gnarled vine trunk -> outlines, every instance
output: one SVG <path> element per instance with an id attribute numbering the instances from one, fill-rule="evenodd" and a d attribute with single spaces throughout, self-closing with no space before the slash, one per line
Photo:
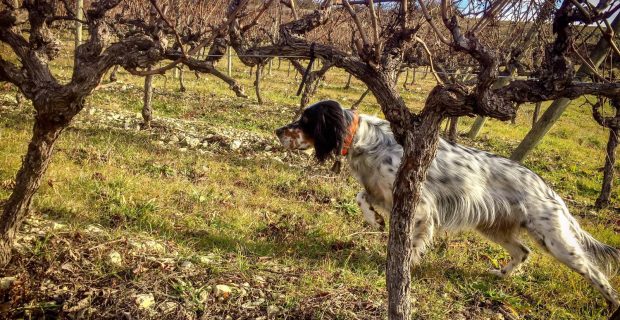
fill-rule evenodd
<path id="1" fill-rule="evenodd" d="M 309 70 L 307 76 L 306 81 L 303 86 L 302 96 L 300 100 L 300 105 L 295 117 L 299 116 L 302 112 L 304 108 L 308 105 L 311 99 L 316 93 L 320 84 L 321 79 L 323 79 L 325 75 L 334 64 L 326 61 L 321 68 L 315 71 Z M 304 74 L 306 69 L 299 61 L 295 60 L 291 60 L 291 62 L 299 74 Z"/>
<path id="2" fill-rule="evenodd" d="M 425 108 L 418 117 L 409 112 L 402 98 L 395 88 L 396 84 L 389 77 L 390 72 L 380 74 L 359 76 L 373 93 L 387 118 L 391 122 L 391 127 L 396 139 L 403 147 L 404 151 L 400 166 L 393 187 L 393 205 L 390 215 L 388 248 L 386 273 L 388 290 L 388 311 L 389 319 L 406 319 L 411 313 L 411 297 L 410 293 L 411 269 L 414 258 L 418 253 L 414 245 L 414 215 L 420 203 L 422 184 L 436 152 L 441 124 L 443 118 L 441 108 L 435 98 L 440 89 L 433 90 L 426 101 Z"/>
<path id="3" fill-rule="evenodd" d="M 359 106 L 370 91 L 368 88 L 366 91 L 364 91 L 360 97 L 351 107 L 352 110 L 356 110 Z"/>
<path id="4" fill-rule="evenodd" d="M 607 207 L 609 205 L 613 183 L 615 159 L 615 151 L 618 145 L 620 130 L 609 129 L 609 138 L 606 150 L 606 157 L 604 169 L 604 173 L 602 187 L 600 194 L 595 203 L 595 207 L 599 208 L 599 209 Z"/>
<path id="5" fill-rule="evenodd" d="M 415 120 L 405 133 L 404 141 L 402 143 L 404 151 L 400 168 L 394 183 L 393 194 L 393 207 L 391 212 L 387 262 L 387 278 L 389 298 L 389 319 L 404 319 L 411 314 L 410 300 L 411 267 L 415 257 L 419 258 L 419 253 L 415 247 L 415 212 L 420 205 L 422 184 L 425 180 L 428 169 L 435 156 L 443 117 L 441 107 L 436 100 L 433 92 L 437 93 L 441 90 L 433 90 L 427 99 L 424 109 L 417 120 Z"/>
<path id="6" fill-rule="evenodd" d="M 112 70 L 109 77 L 109 81 L 112 82 L 116 82 L 118 79 L 117 74 L 119 66 L 117 65 L 115 65 Z"/>
<path id="7" fill-rule="evenodd" d="M 348 74 L 348 78 L 346 83 L 344 87 L 343 86 L 343 90 L 344 88 L 345 90 L 350 88 L 351 87 L 351 83 L 352 75 L 350 74 Z"/>
<path id="8" fill-rule="evenodd" d="M 599 210 L 608 206 L 610 201 L 614 175 L 614 168 L 616 159 L 615 155 L 615 151 L 618 145 L 620 139 L 618 136 L 620 133 L 620 100 L 616 99 L 612 99 L 610 104 L 616 110 L 615 115 L 606 117 L 601 114 L 600 108 L 603 103 L 600 99 L 596 104 L 592 105 L 592 109 L 593 117 L 597 123 L 604 127 L 609 129 L 609 137 L 606 149 L 606 153 L 603 180 L 601 191 L 595 203 L 595 207 Z"/>
<path id="9" fill-rule="evenodd" d="M 449 121 L 449 126 L 448 130 L 447 139 L 452 142 L 457 142 L 458 126 L 459 117 L 451 117 Z"/>
<path id="10" fill-rule="evenodd" d="M 15 237 L 17 231 L 21 224 L 28 214 L 33 196 L 39 188 L 42 178 L 48 167 L 56 140 L 67 124 L 51 122 L 48 119 L 36 118 L 33 128 L 33 135 L 28 147 L 28 150 L 16 177 L 15 186 L 11 195 L 5 204 L 0 222 L 0 266 L 4 266 L 9 263 L 11 256 L 11 250 Z"/>
<path id="11" fill-rule="evenodd" d="M 143 103 L 142 114 L 144 122 L 141 126 L 142 129 L 151 129 L 152 113 L 153 113 L 152 106 L 152 102 L 153 88 L 152 84 L 153 80 L 153 75 L 149 75 L 145 77 L 144 90 Z"/>
<path id="12" fill-rule="evenodd" d="M 182 67 L 180 67 L 178 68 L 179 76 L 179 91 L 182 92 L 182 93 L 187 91 L 187 90 L 184 83 L 184 71 Z"/>
<path id="13" fill-rule="evenodd" d="M 255 79 L 254 84 L 256 96 L 258 104 L 262 105 L 264 101 L 261 94 L 260 87 L 264 65 L 259 64 L 256 66 Z"/>
<path id="14" fill-rule="evenodd" d="M 415 227 L 414 220 L 415 211 L 419 204 L 421 193 L 421 187 L 436 150 L 441 120 L 431 123 L 422 123 L 406 133 L 402 162 L 394 184 L 393 201 L 393 206 L 390 217 L 390 224 L 387 260 L 387 276 L 389 308 L 389 319 L 404 319 L 410 314 L 410 294 L 411 270 L 413 259 L 416 254 L 413 245 L 415 240 L 413 236 Z"/>
<path id="15" fill-rule="evenodd" d="M 535 105 L 535 106 L 532 118 L 532 126 L 534 126 L 538 120 L 542 103 L 543 102 L 537 102 Z"/>

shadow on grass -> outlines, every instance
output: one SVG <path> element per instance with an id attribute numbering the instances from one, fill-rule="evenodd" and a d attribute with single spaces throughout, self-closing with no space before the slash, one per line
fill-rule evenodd
<path id="1" fill-rule="evenodd" d="M 336 267 L 347 267 L 353 269 L 370 269 L 382 272 L 385 264 L 385 253 L 368 249 L 354 241 L 345 241 L 338 239 L 330 239 L 324 235 L 308 234 L 301 236 L 297 236 L 292 240 L 281 241 L 269 239 L 254 240 L 250 238 L 240 238 L 220 233 L 214 233 L 203 230 L 194 231 L 190 230 L 176 234 L 172 237 L 181 242 L 191 243 L 192 247 L 198 250 L 207 252 L 215 250 L 227 253 L 241 253 L 247 256 L 261 257 L 265 256 L 287 258 L 319 264 L 331 259 Z"/>

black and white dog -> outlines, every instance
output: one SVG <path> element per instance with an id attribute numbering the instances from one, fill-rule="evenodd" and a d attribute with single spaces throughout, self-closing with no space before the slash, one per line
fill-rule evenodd
<path id="1" fill-rule="evenodd" d="M 415 214 L 415 262 L 419 261 L 420 256 L 430 243 L 437 229 L 449 231 L 475 229 L 507 250 L 512 258 L 502 269 L 491 271 L 501 277 L 509 276 L 527 258 L 530 251 L 520 240 L 519 235 L 522 228 L 554 257 L 586 278 L 605 298 L 615 310 L 619 304 L 618 297 L 602 270 L 612 273 L 620 260 L 620 251 L 598 241 L 580 227 L 561 198 L 535 173 L 515 162 L 486 152 L 440 140 L 436 156 L 428 171 L 427 178 L 422 187 L 421 201 Z M 316 157 L 320 162 L 337 153 L 346 156 L 354 175 L 365 189 L 357 194 L 357 200 L 366 221 L 373 226 L 381 229 L 384 225 L 382 214 L 388 213 L 392 206 L 392 187 L 403 152 L 402 147 L 395 141 L 388 122 L 368 115 L 360 115 L 350 110 L 343 110 L 336 101 L 321 101 L 305 109 L 299 120 L 276 130 L 276 134 L 284 147 L 291 149 L 306 149 L 314 147 Z"/>

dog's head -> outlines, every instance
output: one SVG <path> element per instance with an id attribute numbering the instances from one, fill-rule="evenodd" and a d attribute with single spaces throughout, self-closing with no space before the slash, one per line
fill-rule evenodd
<path id="1" fill-rule="evenodd" d="M 321 162 L 338 153 L 342 148 L 345 137 L 347 133 L 347 120 L 343 110 L 337 102 L 330 100 L 326 100 L 317 103 L 306 108 L 298 120 L 276 130 L 275 132 L 283 146 L 289 149 L 298 149 L 305 150 L 314 147 L 316 158 Z"/>

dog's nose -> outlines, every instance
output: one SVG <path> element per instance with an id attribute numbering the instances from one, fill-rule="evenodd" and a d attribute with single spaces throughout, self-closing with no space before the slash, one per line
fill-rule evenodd
<path id="1" fill-rule="evenodd" d="M 284 129 L 282 126 L 281 128 L 279 128 L 275 130 L 275 134 L 279 136 L 280 135 L 283 133 Z"/>

